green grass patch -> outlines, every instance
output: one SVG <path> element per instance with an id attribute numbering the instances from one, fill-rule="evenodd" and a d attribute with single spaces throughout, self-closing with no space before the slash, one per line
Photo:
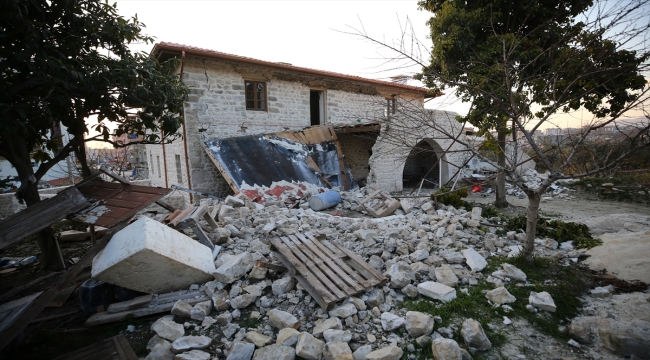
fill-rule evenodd
<path id="1" fill-rule="evenodd" d="M 507 340 L 505 335 L 489 328 L 488 323 L 501 324 L 504 316 L 514 319 L 523 318 L 542 333 L 564 341 L 568 340 L 568 334 L 560 330 L 561 321 L 577 316 L 582 305 L 578 298 L 592 287 L 590 272 L 575 266 L 562 266 L 551 260 L 544 258 L 536 258 L 534 264 L 528 264 L 521 258 L 490 258 L 483 274 L 488 274 L 499 269 L 502 263 L 507 262 L 516 266 L 527 274 L 529 286 L 520 286 L 520 283 L 511 282 L 504 285 L 508 290 L 518 300 L 509 305 L 514 310 L 507 312 L 501 307 L 492 307 L 484 295 L 486 291 L 494 289 L 494 285 L 482 279 L 477 285 L 468 287 L 468 294 L 458 291 L 455 299 L 446 304 L 423 297 L 403 301 L 399 306 L 408 310 L 424 312 L 442 318 L 442 324 L 436 323 L 436 328 L 454 324 L 460 328 L 464 319 L 471 318 L 480 322 L 494 348 L 498 348 L 505 344 Z M 553 313 L 541 311 L 534 313 L 527 310 L 528 299 L 531 291 L 539 292 L 546 291 L 550 293 L 557 307 L 557 311 Z M 431 358 L 430 349 L 424 348 L 417 354 L 419 358 Z M 455 340 L 464 347 L 459 331 L 454 334 Z"/>
<path id="2" fill-rule="evenodd" d="M 602 244 L 602 240 L 593 238 L 588 227 L 584 224 L 572 222 L 566 222 L 559 220 L 549 220 L 540 216 L 537 222 L 537 231 L 536 236 L 547 237 L 551 238 L 559 242 L 572 241 L 575 248 L 585 248 L 589 249 Z M 504 230 L 511 231 L 516 231 L 521 230 L 525 231 L 527 218 L 524 216 L 509 218 Z"/>
<path id="3" fill-rule="evenodd" d="M 257 318 L 251 317 L 247 317 L 239 322 L 239 326 L 242 328 L 257 328 L 260 324 L 262 320 L 263 316 L 261 316 Z"/>

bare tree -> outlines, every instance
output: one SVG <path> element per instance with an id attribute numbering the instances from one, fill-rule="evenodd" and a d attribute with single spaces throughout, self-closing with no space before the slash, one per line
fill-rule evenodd
<path id="1" fill-rule="evenodd" d="M 650 25 L 648 18 L 650 4 L 644 0 L 618 3 L 596 2 L 586 11 L 567 10 L 564 3 L 544 10 L 542 19 L 537 12 L 545 4 L 522 5 L 516 9 L 493 9 L 490 4 L 478 1 L 461 5 L 471 10 L 489 14 L 488 20 L 471 25 L 488 29 L 489 34 L 479 42 L 472 42 L 471 33 L 448 34 L 452 44 L 471 43 L 454 61 L 444 62 L 437 48 L 427 51 L 430 47 L 419 41 L 409 26 L 405 27 L 401 38 L 391 43 L 374 38 L 362 29 L 352 29 L 349 33 L 376 44 L 393 54 L 384 59 L 396 69 L 417 64 L 423 68 L 420 78 L 436 93 L 441 88 L 453 89 L 461 98 L 471 102 L 470 112 L 463 120 L 500 124 L 504 118 L 512 124 L 513 134 L 519 135 L 513 143 L 513 156 L 502 163 L 487 158 L 474 145 L 425 115 L 425 110 L 412 111 L 407 105 L 391 121 L 391 132 L 399 121 L 404 132 L 428 130 L 461 143 L 474 155 L 489 163 L 505 175 L 528 196 L 526 237 L 523 253 L 527 261 L 532 262 L 539 207 L 542 194 L 557 180 L 590 176 L 612 169 L 639 149 L 650 146 L 650 123 L 638 122 L 632 131 L 620 129 L 621 121 L 635 111 L 640 112 L 649 104 L 650 86 L 646 78 L 650 65 L 650 51 L 646 39 Z M 579 129 L 568 135 L 570 146 L 562 148 L 558 161 L 551 161 L 551 155 L 542 148 L 537 137 L 543 128 L 556 127 L 557 115 L 581 111 L 582 120 Z M 606 129 L 618 130 L 625 139 L 617 144 L 616 148 L 583 171 L 568 173 L 568 169 L 577 169 L 578 155 L 595 134 Z M 535 186 L 516 171 L 522 147 L 528 148 L 548 170 L 548 177 Z M 437 27 L 436 21 L 458 21 L 454 17 L 443 19 L 438 11 L 443 9 L 450 15 L 450 7 L 459 5 L 441 1 L 420 2 L 420 5 L 436 14 L 429 24 Z"/>

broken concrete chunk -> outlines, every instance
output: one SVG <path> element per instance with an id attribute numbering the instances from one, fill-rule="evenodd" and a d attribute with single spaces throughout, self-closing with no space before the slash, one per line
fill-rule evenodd
<path id="1" fill-rule="evenodd" d="M 391 288 L 402 288 L 411 283 L 410 275 L 404 272 L 400 271 L 390 276 L 392 277 L 391 278 L 390 285 Z"/>
<path id="2" fill-rule="evenodd" d="M 233 207 L 234 208 L 243 207 L 245 206 L 245 202 L 241 199 L 237 197 L 232 196 L 228 195 L 224 201 L 225 204 Z"/>
<path id="3" fill-rule="evenodd" d="M 608 298 L 612 297 L 612 295 L 610 291 L 606 288 L 602 287 L 597 287 L 595 288 L 590 290 L 590 294 L 592 297 L 601 298 Z"/>
<path id="4" fill-rule="evenodd" d="M 103 250 L 93 258 L 92 274 L 93 278 L 134 290 L 149 293 L 163 293 L 188 288 L 191 284 L 204 283 L 213 279 L 212 273 L 215 271 L 210 248 L 173 229 L 147 217 L 143 217 L 116 233 Z M 164 274 L 164 276 L 154 276 L 150 274 Z"/>
<path id="5" fill-rule="evenodd" d="M 459 252 L 451 250 L 442 250 L 444 251 L 440 251 L 439 255 L 443 257 L 449 264 L 461 264 L 465 259 L 465 257 Z"/>
<path id="6" fill-rule="evenodd" d="M 206 336 L 184 336 L 179 338 L 172 343 L 172 351 L 176 353 L 180 353 L 186 351 L 194 349 L 204 349 L 208 347 L 211 343 L 212 339 Z"/>
<path id="7" fill-rule="evenodd" d="M 191 313 L 192 307 L 191 305 L 182 300 L 178 300 L 174 305 L 171 311 L 171 314 L 186 318 L 190 318 L 191 317 Z"/>
<path id="8" fill-rule="evenodd" d="M 366 360 L 400 360 L 403 354 L 403 350 L 396 346 L 391 346 L 376 350 L 371 352 L 366 355 Z"/>
<path id="9" fill-rule="evenodd" d="M 417 286 L 419 293 L 430 298 L 441 301 L 446 302 L 450 301 L 456 298 L 456 293 L 455 289 L 443 284 L 436 282 L 429 281 L 421 283 Z"/>
<path id="10" fill-rule="evenodd" d="M 536 293 L 531 291 L 529 298 L 529 304 L 535 307 L 545 311 L 554 312 L 556 311 L 556 307 L 552 298 L 550 294 L 547 292 Z"/>
<path id="11" fill-rule="evenodd" d="M 214 278 L 218 281 L 224 283 L 229 284 L 237 280 L 246 274 L 254 267 L 254 261 L 253 256 L 248 252 L 244 252 L 234 256 L 220 266 L 214 273 Z"/>
<path id="12" fill-rule="evenodd" d="M 254 303 L 257 298 L 257 296 L 250 294 L 244 294 L 242 295 L 236 296 L 235 298 L 231 299 L 230 304 L 233 309 L 243 309 Z"/>
<path id="13" fill-rule="evenodd" d="M 478 321 L 471 319 L 467 319 L 463 322 L 461 330 L 461 334 L 465 342 L 470 349 L 474 349 L 480 351 L 485 351 L 490 349 L 492 345 L 485 333 L 481 325 Z"/>
<path id="14" fill-rule="evenodd" d="M 344 342 L 346 343 L 352 340 L 352 333 L 347 330 L 343 330 L 330 329 L 323 331 L 323 337 L 326 343 L 339 342 Z"/>
<path id="15" fill-rule="evenodd" d="M 462 254 L 463 254 L 466 260 L 467 265 L 469 266 L 471 270 L 475 272 L 479 272 L 483 270 L 487 266 L 487 262 L 477 251 L 472 248 L 467 248 L 469 249 L 462 250 Z"/>
<path id="16" fill-rule="evenodd" d="M 526 274 L 522 271 L 513 265 L 506 263 L 502 263 L 502 270 L 499 270 L 492 273 L 493 276 L 504 279 L 506 277 L 516 281 L 520 281 L 525 282 L 527 278 Z"/>
<path id="17" fill-rule="evenodd" d="M 323 351 L 323 355 L 322 360 L 353 360 L 353 355 L 351 350 L 347 342 L 332 342 L 326 344 Z"/>
<path id="18" fill-rule="evenodd" d="M 291 346 L 295 345 L 298 340 L 298 335 L 299 337 L 300 332 L 295 329 L 291 328 L 285 328 L 280 330 L 277 336 L 276 343 L 277 345 Z"/>
<path id="19" fill-rule="evenodd" d="M 505 287 L 501 286 L 486 293 L 486 298 L 493 303 L 498 304 L 503 304 L 515 302 L 516 298 L 508 292 L 508 291 Z"/>
<path id="20" fill-rule="evenodd" d="M 434 325 L 434 319 L 428 314 L 420 312 L 414 311 L 408 311 L 405 316 L 405 327 L 407 331 L 411 337 L 416 338 L 423 335 L 428 335 L 432 333 Z"/>
<path id="21" fill-rule="evenodd" d="M 474 220 L 481 220 L 482 208 L 476 206 L 472 208 L 471 215 L 471 219 Z"/>
<path id="22" fill-rule="evenodd" d="M 429 202 L 425 202 L 425 203 L 421 205 L 421 209 L 426 213 L 432 210 L 433 210 L 433 205 Z"/>
<path id="23" fill-rule="evenodd" d="M 210 300 L 202 302 L 196 304 L 192 309 L 190 313 L 192 319 L 198 320 L 202 321 L 207 315 L 209 315 L 212 309 L 212 303 Z"/>
<path id="24" fill-rule="evenodd" d="M 309 360 L 320 360 L 325 344 L 323 341 L 317 339 L 309 333 L 303 332 L 298 336 L 298 341 L 296 345 L 296 355 L 302 358 Z"/>
<path id="25" fill-rule="evenodd" d="M 229 295 L 227 291 L 223 290 L 222 289 L 221 291 L 214 293 L 212 297 L 212 300 L 214 308 L 218 311 L 222 311 L 226 310 L 230 308 L 230 305 L 228 301 Z"/>
<path id="26" fill-rule="evenodd" d="M 442 338 L 437 338 L 432 341 L 431 346 L 434 359 L 439 360 L 464 360 L 462 354 L 461 349 L 457 342 L 452 339 Z"/>
<path id="27" fill-rule="evenodd" d="M 151 328 L 156 334 L 162 338 L 173 342 L 184 335 L 185 331 L 184 326 L 175 322 L 171 319 L 167 317 L 162 317 L 152 324 Z"/>
<path id="28" fill-rule="evenodd" d="M 253 360 L 295 360 L 296 352 L 294 348 L 281 345 L 273 344 L 256 350 L 253 356 Z"/>
<path id="29" fill-rule="evenodd" d="M 171 349 L 171 344 L 169 341 L 163 340 L 163 342 L 159 344 L 152 348 L 150 352 L 144 360 L 169 360 L 173 359 L 175 355 Z"/>
<path id="30" fill-rule="evenodd" d="M 248 276 L 248 279 L 253 281 L 257 281 L 265 279 L 268 271 L 268 269 L 261 267 L 253 267 Z"/>
<path id="31" fill-rule="evenodd" d="M 273 327 L 280 329 L 287 328 L 287 327 L 296 329 L 300 327 L 301 322 L 293 315 L 287 312 L 276 309 L 273 309 L 266 312 L 269 317 L 268 324 Z"/>

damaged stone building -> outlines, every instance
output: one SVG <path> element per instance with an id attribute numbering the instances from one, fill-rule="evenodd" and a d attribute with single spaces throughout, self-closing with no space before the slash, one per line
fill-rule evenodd
<path id="1" fill-rule="evenodd" d="M 177 71 L 190 90 L 190 96 L 184 107 L 183 139 L 170 144 L 146 146 L 152 185 L 168 187 L 175 185 L 207 193 L 222 195 L 230 191 L 228 184 L 200 145 L 205 141 L 249 135 L 299 130 L 318 125 L 333 126 L 347 163 L 355 180 L 362 180 L 384 191 L 400 191 L 428 173 L 429 184 L 443 184 L 453 177 L 463 160 L 462 147 L 447 136 L 424 131 L 400 134 L 400 142 L 386 140 L 391 121 L 400 122 L 399 108 L 405 104 L 422 112 L 451 131 L 462 130 L 454 118 L 456 114 L 424 109 L 425 100 L 434 97 L 424 88 L 407 85 L 400 81 L 383 81 L 300 67 L 286 63 L 265 61 L 188 46 L 163 42 L 155 45 L 151 54 L 161 60 L 176 56 L 181 62 Z"/>

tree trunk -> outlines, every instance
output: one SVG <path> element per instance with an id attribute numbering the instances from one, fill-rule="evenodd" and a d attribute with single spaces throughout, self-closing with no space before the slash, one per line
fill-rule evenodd
<path id="1" fill-rule="evenodd" d="M 499 170 L 496 180 L 496 199 L 494 205 L 497 208 L 505 208 L 509 206 L 509 205 L 506 199 L 506 191 L 505 186 L 506 176 L 505 172 Z M 502 168 L 506 168 L 506 128 L 505 124 L 501 124 L 497 129 L 497 140 L 499 149 L 497 161 L 499 166 Z"/>
<path id="2" fill-rule="evenodd" d="M 37 235 L 37 242 L 41 250 L 40 262 L 41 264 L 41 269 L 52 269 L 57 270 L 62 269 L 58 255 L 58 251 L 56 247 L 53 231 L 51 227 L 47 227 L 39 232 Z M 26 192 L 24 194 L 24 199 L 28 207 L 40 202 L 40 196 L 38 192 L 37 183 L 30 183 L 27 188 Z"/>
<path id="3" fill-rule="evenodd" d="M 526 233 L 526 239 L 523 245 L 522 255 L 527 263 L 532 264 L 534 260 L 533 256 L 534 242 L 536 235 L 537 222 L 541 195 L 537 192 L 530 191 L 528 194 L 528 199 Z"/>

